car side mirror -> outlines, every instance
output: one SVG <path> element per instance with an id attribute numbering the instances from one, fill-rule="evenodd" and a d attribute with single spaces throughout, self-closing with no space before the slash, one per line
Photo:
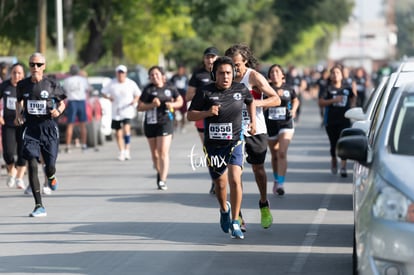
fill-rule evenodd
<path id="1" fill-rule="evenodd" d="M 338 156 L 342 159 L 348 159 L 360 162 L 362 165 L 367 166 L 368 148 L 368 138 L 364 135 L 349 135 L 340 138 L 337 143 L 336 148 L 336 152 Z"/>
<path id="2" fill-rule="evenodd" d="M 357 121 L 364 120 L 366 119 L 366 115 L 361 107 L 353 107 L 355 108 L 351 108 L 345 112 L 344 116 L 349 119 Z"/>
<path id="3" fill-rule="evenodd" d="M 340 137 L 351 136 L 366 136 L 366 134 L 362 129 L 358 128 L 346 128 L 341 131 Z"/>

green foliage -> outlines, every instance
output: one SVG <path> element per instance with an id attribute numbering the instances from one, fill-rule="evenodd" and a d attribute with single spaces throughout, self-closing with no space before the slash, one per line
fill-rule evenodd
<path id="1" fill-rule="evenodd" d="M 56 43 L 55 0 L 47 0 L 48 36 L 48 55 L 52 56 L 49 63 L 53 70 L 65 70 L 70 63 L 88 64 L 87 68 L 97 66 L 113 66 L 119 63 L 132 64 L 140 63 L 146 66 L 157 64 L 160 57 L 165 56 L 176 63 L 183 62 L 192 67 L 199 64 L 202 58 L 203 48 L 214 45 L 223 53 L 232 44 L 241 42 L 250 45 L 256 55 L 261 61 L 272 60 L 301 64 L 323 58 L 330 40 L 330 32 L 345 23 L 350 15 L 352 7 L 351 0 L 226 0 L 206 1 L 202 0 L 94 0 L 70 1 L 62 0 L 64 8 L 72 2 L 71 10 L 64 9 L 64 31 L 73 30 L 75 34 L 77 56 L 66 57 L 71 61 L 58 62 L 56 57 L 51 55 Z M 0 29 L 3 54 L 9 55 L 13 52 L 28 56 L 34 50 L 37 19 L 37 1 L 16 0 L 12 1 L 0 0 L 0 5 L 5 8 L 0 10 Z"/>
<path id="2" fill-rule="evenodd" d="M 278 35 L 278 39 L 274 41 L 272 49 L 266 56 L 278 56 L 293 55 L 292 48 L 301 43 L 303 32 L 307 32 L 319 23 L 325 23 L 333 25 L 340 26 L 346 23 L 353 7 L 353 2 L 341 0 L 298 0 L 294 1 L 276 0 L 273 5 L 273 9 L 275 13 L 279 18 L 283 28 L 283 31 Z"/>
<path id="3" fill-rule="evenodd" d="M 286 66 L 297 64 L 308 66 L 315 64 L 319 60 L 323 59 L 328 50 L 329 45 L 331 41 L 330 33 L 331 33 L 335 30 L 335 26 L 325 23 L 315 25 L 306 31 L 300 33 L 299 38 L 298 37 L 299 42 L 292 47 L 291 51 L 287 54 L 281 57 L 276 56 L 270 57 L 271 63 L 277 63 Z M 313 50 L 316 48 L 318 51 Z"/>
<path id="4" fill-rule="evenodd" d="M 396 15 L 396 22 L 398 30 L 398 42 L 397 47 L 398 51 L 398 55 L 400 58 L 406 56 L 411 57 L 409 56 L 414 56 L 414 4 L 407 4 L 397 10 Z"/>

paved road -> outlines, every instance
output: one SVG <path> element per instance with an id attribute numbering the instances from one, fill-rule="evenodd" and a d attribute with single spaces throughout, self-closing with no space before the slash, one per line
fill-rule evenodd
<path id="1" fill-rule="evenodd" d="M 43 199 L 48 213 L 47 217 L 34 219 L 27 216 L 34 206 L 32 197 L 23 195 L 20 190 L 8 189 L 4 183 L 0 187 L 0 274 L 7 274 L 238 274 L 316 274 L 351 274 L 352 230 L 352 216 L 351 177 L 344 179 L 329 174 L 328 142 L 324 130 L 320 129 L 318 112 L 315 101 L 304 101 L 301 119 L 289 152 L 289 167 L 286 186 L 287 194 L 282 198 L 269 195 L 274 221 L 273 226 L 266 230 L 261 228 L 258 206 L 258 193 L 250 166 L 246 166 L 243 178 L 244 184 L 243 211 L 248 224 L 248 231 L 244 240 L 234 240 L 220 230 L 217 202 L 208 192 L 210 183 L 206 168 L 200 167 L 200 141 L 191 124 L 185 133 L 175 134 L 171 155 L 171 169 L 168 181 L 169 191 L 158 191 L 146 141 L 143 137 L 133 137 L 133 159 L 125 162 L 118 161 L 114 141 L 101 147 L 99 152 L 90 151 L 85 153 L 75 150 L 70 154 L 60 154 L 58 162 L 59 189 Z M 270 180 L 270 164 L 267 160 L 267 171 Z"/>

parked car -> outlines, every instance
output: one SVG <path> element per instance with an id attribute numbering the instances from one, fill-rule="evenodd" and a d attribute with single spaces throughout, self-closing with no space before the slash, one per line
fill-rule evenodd
<path id="1" fill-rule="evenodd" d="M 91 92 L 87 96 L 86 104 L 87 124 L 86 122 L 87 134 L 87 147 L 96 147 L 103 144 L 104 138 L 101 132 L 101 128 L 102 108 L 98 97 Z M 67 117 L 65 111 L 57 120 L 58 125 L 60 134 L 60 143 L 65 144 L 65 136 L 67 124 Z M 46 75 L 58 81 L 62 84 L 64 79 L 71 75 L 59 73 Z M 79 127 L 75 124 L 73 135 L 73 139 L 79 138 L 79 134 L 80 132 Z"/>
<path id="2" fill-rule="evenodd" d="M 138 86 L 142 91 L 149 82 L 147 69 L 140 65 L 133 66 L 129 66 L 127 74 L 128 77 L 136 82 Z M 138 135 L 144 135 L 144 126 L 145 112 L 137 112 L 136 116 L 131 120 L 131 127 L 134 132 Z M 114 69 L 104 69 L 96 71 L 96 75 L 103 76 L 111 78 L 115 77 L 115 73 Z"/>
<path id="3" fill-rule="evenodd" d="M 353 191 L 355 228 L 354 241 L 354 274 L 414 274 L 414 180 L 414 115 L 414 83 L 407 83 L 394 91 L 387 102 L 379 102 L 379 108 L 374 112 L 372 122 L 367 133 L 359 129 L 346 129 L 337 144 L 337 155 L 342 158 L 354 160 L 359 168 L 354 175 L 354 186 Z"/>
<path id="4" fill-rule="evenodd" d="M 112 118 L 112 109 L 110 100 L 102 96 L 102 88 L 110 83 L 111 79 L 110 77 L 100 76 L 88 76 L 88 81 L 92 88 L 92 94 L 99 98 L 100 105 L 102 110 L 101 127 L 101 132 L 105 137 L 106 140 L 112 140 L 112 130 L 111 126 Z"/>
<path id="5" fill-rule="evenodd" d="M 373 114 L 374 114 L 376 109 L 385 104 L 386 107 L 396 89 L 397 89 L 409 81 L 414 78 L 414 60 L 409 60 L 406 62 L 401 63 L 397 70 L 393 73 L 387 78 L 386 82 L 381 82 L 382 86 L 379 85 L 374 93 L 374 97 L 370 97 L 370 101 L 366 103 L 367 109 L 363 111 L 357 108 L 352 108 L 345 113 L 346 117 L 352 119 L 350 120 L 355 120 L 352 127 L 359 128 L 367 132 L 370 127 L 371 123 L 374 118 Z M 384 107 L 379 115 L 380 120 L 384 115 L 385 109 Z"/>

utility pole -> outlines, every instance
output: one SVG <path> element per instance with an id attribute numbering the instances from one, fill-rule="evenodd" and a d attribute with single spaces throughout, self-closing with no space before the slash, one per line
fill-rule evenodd
<path id="1" fill-rule="evenodd" d="M 39 53 L 45 54 L 46 50 L 46 46 L 47 22 L 46 18 L 47 12 L 47 5 L 46 0 L 38 0 L 38 39 L 37 52 L 41 52 Z"/>
<path id="2" fill-rule="evenodd" d="M 57 32 L 57 52 L 59 61 L 63 61 L 64 57 L 63 34 L 63 17 L 62 0 L 56 0 L 56 20 L 57 26 L 56 24 Z"/>

